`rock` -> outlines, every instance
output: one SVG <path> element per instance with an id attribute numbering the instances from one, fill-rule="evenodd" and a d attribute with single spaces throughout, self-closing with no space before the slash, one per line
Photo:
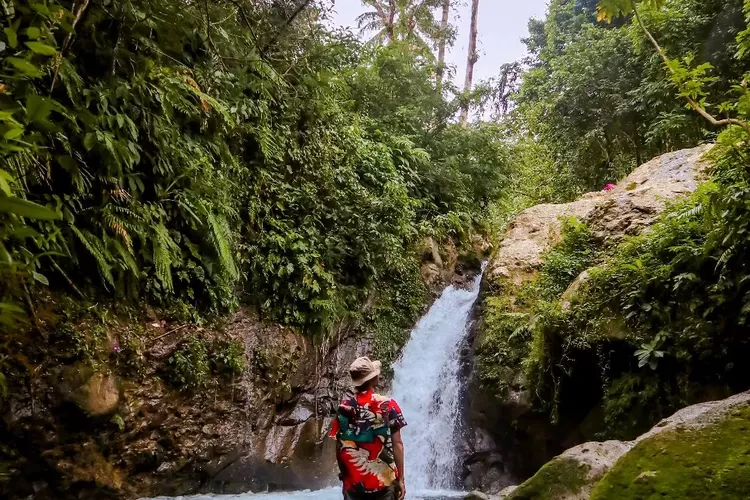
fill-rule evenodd
<path id="1" fill-rule="evenodd" d="M 477 490 L 473 491 L 472 491 L 463 497 L 464 499 L 465 500 L 490 500 L 490 496 Z"/>
<path id="2" fill-rule="evenodd" d="M 443 262 L 439 251 L 439 247 L 436 241 L 431 237 L 427 237 L 423 242 L 422 254 L 422 258 L 423 262 L 431 262 L 437 265 L 441 270 L 443 266 Z"/>
<path id="3" fill-rule="evenodd" d="M 528 305 L 516 295 L 524 284 L 536 278 L 544 262 L 545 253 L 560 241 L 565 218 L 574 217 L 584 221 L 600 244 L 606 248 L 618 243 L 626 236 L 638 234 L 647 229 L 664 210 L 667 202 L 695 191 L 704 174 L 705 166 L 703 156 L 714 146 L 706 145 L 660 156 L 637 168 L 612 190 L 590 193 L 571 203 L 537 205 L 522 212 L 511 222 L 488 265 L 482 288 L 485 292 L 496 293 L 498 301 L 507 313 L 529 314 Z M 508 355 L 509 362 L 492 367 L 495 376 L 501 380 L 502 391 L 487 391 L 473 375 L 469 377 L 467 401 L 469 406 L 466 428 L 480 427 L 488 430 L 498 444 L 500 453 L 505 449 L 513 449 L 514 453 L 505 464 L 511 476 L 526 477 L 568 446 L 589 438 L 591 433 L 583 433 L 577 428 L 588 411 L 567 419 L 561 414 L 560 425 L 554 425 L 534 411 L 532 397 L 523 378 L 524 369 L 519 356 Z M 563 310 L 575 307 L 577 296 L 590 278 L 591 270 L 587 270 L 577 277 L 560 298 Z M 620 318 L 613 318 L 604 328 L 612 340 L 621 337 L 624 331 Z M 472 354 L 477 352 L 484 342 L 481 317 L 475 331 L 470 336 Z M 577 387 L 578 395 L 595 394 L 599 387 Z M 476 371 L 476 364 L 470 353 L 466 365 Z M 471 455 L 466 459 L 472 463 L 480 462 L 479 458 Z M 475 477 L 470 479 L 472 487 L 479 483 Z M 595 364 L 595 360 L 586 360 L 589 365 Z"/>
<path id="4" fill-rule="evenodd" d="M 420 273 L 423 281 L 428 287 L 433 287 L 440 283 L 442 276 L 442 270 L 440 266 L 433 262 L 429 262 L 422 265 L 420 269 Z"/>
<path id="5" fill-rule="evenodd" d="M 562 308 L 565 310 L 569 310 L 575 302 L 578 293 L 582 285 L 589 281 L 591 270 L 586 270 L 579 275 L 562 295 L 560 299 Z"/>
<path id="6" fill-rule="evenodd" d="M 517 485 L 511 485 L 513 486 L 509 486 L 501 491 L 499 494 L 499 498 L 502 499 L 508 498 L 518 487 Z"/>
<path id="7" fill-rule="evenodd" d="M 531 478 L 516 488 L 507 498 L 511 500 L 539 498 L 544 491 L 548 500 L 616 500 L 645 498 L 655 491 L 662 491 L 662 498 L 672 499 L 697 498 L 714 498 L 731 490 L 735 495 L 730 498 L 750 498 L 750 461 L 744 458 L 750 449 L 750 433 L 746 432 L 750 425 L 750 391 L 723 400 L 689 406 L 677 412 L 631 442 L 612 441 L 587 443 L 571 448 L 545 465 Z M 716 480 L 717 476 L 727 477 L 724 481 Z"/>
<path id="8" fill-rule="evenodd" d="M 74 402 L 89 415 L 96 417 L 110 415 L 118 409 L 120 402 L 120 391 L 115 374 L 95 371 L 89 366 L 80 363 L 75 365 L 63 367 L 60 371 L 57 382 L 57 387 L 64 400 Z"/>

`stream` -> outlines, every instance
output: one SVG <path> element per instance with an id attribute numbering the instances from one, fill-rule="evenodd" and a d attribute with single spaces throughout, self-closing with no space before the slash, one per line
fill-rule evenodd
<path id="1" fill-rule="evenodd" d="M 482 274 L 473 279 L 469 290 L 448 286 L 415 326 L 399 360 L 395 363 L 392 396 L 400 405 L 408 424 L 402 432 L 406 453 L 407 498 L 415 500 L 445 500 L 464 497 L 464 492 L 459 491 L 461 466 L 458 450 L 460 431 L 460 401 L 462 383 L 460 379 L 461 345 L 466 336 L 471 310 L 478 296 Z M 339 500 L 343 497 L 340 488 L 329 488 L 324 490 L 231 495 L 201 495 L 171 498 L 195 500 Z M 158 500 L 169 500 L 166 496 Z"/>

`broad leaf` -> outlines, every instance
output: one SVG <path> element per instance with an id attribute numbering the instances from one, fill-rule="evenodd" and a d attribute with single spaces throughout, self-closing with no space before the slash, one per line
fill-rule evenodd
<path id="1" fill-rule="evenodd" d="M 597 18 L 598 22 L 605 21 L 610 24 L 616 18 L 633 14 L 636 3 L 640 3 L 655 9 L 662 8 L 667 0 L 641 0 L 637 2 L 634 0 L 600 0 L 597 6 Z"/>
<path id="2" fill-rule="evenodd" d="M 35 66 L 27 60 L 15 57 L 9 57 L 5 59 L 5 60 L 26 76 L 33 77 L 39 77 L 44 74 Z"/>
<path id="3" fill-rule="evenodd" d="M 26 105 L 26 114 L 27 122 L 42 122 L 46 120 L 52 110 L 60 111 L 63 107 L 61 105 L 52 99 L 43 97 L 36 95 L 31 95 L 27 98 Z"/>
<path id="4" fill-rule="evenodd" d="M 40 42 L 32 41 L 28 41 L 23 43 L 35 53 L 43 55 L 51 56 L 56 54 L 57 50 L 53 47 L 49 45 Z"/>
<path id="5" fill-rule="evenodd" d="M 11 27 L 8 27 L 3 30 L 8 40 L 8 45 L 12 48 L 16 48 L 18 44 L 16 31 Z"/>
<path id="6" fill-rule="evenodd" d="M 44 206 L 19 198 L 12 196 L 0 196 L 0 213 L 7 213 L 34 219 L 51 220 L 56 220 L 60 219 L 60 214 Z"/>

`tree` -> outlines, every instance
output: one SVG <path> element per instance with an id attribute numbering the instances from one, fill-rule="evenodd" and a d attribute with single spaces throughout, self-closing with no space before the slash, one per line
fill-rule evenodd
<path id="1" fill-rule="evenodd" d="M 397 5 L 395 0 L 362 0 L 363 4 L 373 8 L 373 10 L 362 14 L 356 18 L 358 27 L 362 31 L 377 31 L 370 41 L 377 44 L 382 44 L 386 42 L 390 42 L 394 40 L 396 27 L 395 20 L 397 9 Z"/>
<path id="2" fill-rule="evenodd" d="M 377 44 L 383 44 L 399 40 L 407 42 L 423 54 L 433 57 L 432 46 L 441 39 L 441 28 L 436 21 L 432 11 L 444 0 L 362 0 L 363 4 L 370 6 L 374 10 L 361 14 L 357 19 L 358 27 L 363 31 L 369 32 L 373 31 L 377 32 L 370 38 L 370 43 Z"/>
<path id="3" fill-rule="evenodd" d="M 439 94 L 442 90 L 442 85 L 445 69 L 445 63 L 446 47 L 448 43 L 449 18 L 450 12 L 451 0 L 444 0 L 442 7 L 442 14 L 440 28 L 440 38 L 438 44 L 438 52 L 437 81 L 437 90 Z"/>
<path id="4" fill-rule="evenodd" d="M 708 96 L 703 87 L 710 82 L 711 78 L 706 76 L 706 72 L 712 66 L 707 63 L 691 70 L 688 66 L 692 60 L 686 61 L 688 65 L 683 65 L 680 61 L 671 60 L 644 22 L 640 14 L 636 0 L 601 0 L 597 6 L 598 21 L 606 20 L 610 24 L 615 17 L 634 15 L 638 25 L 647 37 L 662 60 L 671 77 L 672 81 L 678 88 L 680 96 L 686 99 L 688 106 L 714 126 L 725 126 L 734 125 L 742 127 L 750 136 L 750 122 L 736 118 L 718 118 L 708 111 L 705 101 Z M 647 0 L 643 2 L 647 7 L 657 9 L 663 7 L 667 0 Z"/>
<path id="5" fill-rule="evenodd" d="M 466 73 L 464 91 L 467 95 L 471 90 L 473 81 L 474 67 L 478 59 L 477 47 L 478 25 L 478 20 L 479 0 L 472 0 L 472 7 L 470 31 Z M 463 105 L 460 121 L 463 125 L 468 121 L 469 106 L 468 101 Z"/>

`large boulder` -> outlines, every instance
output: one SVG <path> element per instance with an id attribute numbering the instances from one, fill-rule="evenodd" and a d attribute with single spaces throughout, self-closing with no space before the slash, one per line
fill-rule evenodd
<path id="1" fill-rule="evenodd" d="M 545 254 L 560 241 L 565 218 L 573 217 L 585 222 L 598 244 L 605 249 L 621 242 L 624 237 L 639 234 L 648 228 L 664 210 L 669 202 L 695 191 L 703 178 L 707 165 L 703 157 L 714 146 L 705 145 L 668 154 L 656 158 L 636 169 L 611 190 L 590 193 L 571 203 L 538 205 L 525 210 L 512 221 L 488 265 L 483 286 L 483 305 L 492 300 L 503 304 L 503 312 L 526 315 L 529 311 L 518 295 L 524 284 L 536 278 L 544 263 Z M 496 371 L 504 381 L 503 393 L 495 393 L 480 384 L 477 376 L 476 353 L 484 341 L 482 316 L 469 338 L 472 345 L 467 361 L 472 371 L 468 387 L 466 429 L 487 429 L 495 444 L 476 443 L 476 433 L 467 433 L 465 480 L 466 487 L 487 487 L 485 478 L 514 476 L 526 477 L 568 446 L 593 438 L 593 432 L 575 427 L 588 417 L 576 415 L 566 428 L 551 425 L 547 416 L 534 411 L 533 396 L 524 377 L 522 360 L 512 363 L 498 363 Z M 591 276 L 585 271 L 561 298 L 563 310 L 575 306 L 578 290 Z M 490 456 L 506 456 L 505 462 L 486 460 Z M 600 390 L 598 386 L 580 388 L 581 393 Z M 612 336 L 617 337 L 620 325 L 612 323 Z M 513 454 L 503 453 L 509 449 L 515 450 Z"/>
<path id="2" fill-rule="evenodd" d="M 722 400 L 689 406 L 660 422 L 649 431 L 631 442 L 614 441 L 585 443 L 568 450 L 548 463 L 536 474 L 513 491 L 507 498 L 511 500 L 630 500 L 650 498 L 682 500 L 711 498 L 736 499 L 750 499 L 750 391 Z"/>
<path id="3" fill-rule="evenodd" d="M 599 238 L 610 244 L 620 241 L 624 236 L 637 234 L 649 226 L 664 209 L 668 201 L 695 191 L 703 177 L 706 166 L 703 157 L 714 145 L 705 145 L 696 148 L 669 153 L 654 159 L 636 169 L 612 190 L 589 193 L 578 200 L 567 204 L 541 204 L 525 210 L 512 221 L 489 265 L 488 277 L 511 281 L 516 286 L 528 280 L 542 265 L 544 253 L 559 241 L 564 217 L 574 217 L 584 220 Z"/>

